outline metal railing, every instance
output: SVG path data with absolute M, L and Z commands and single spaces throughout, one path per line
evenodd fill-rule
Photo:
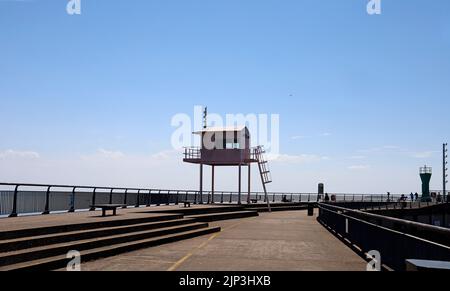
M 340 207 L 328 204 L 319 203 L 319 214 L 318 221 L 338 236 L 343 241 L 351 245 L 363 255 L 367 254 L 371 251 L 378 251 L 381 256 L 381 263 L 391 269 L 401 271 L 406 269 L 406 260 L 411 259 L 436 260 L 450 260 L 450 247 L 441 243 L 450 241 L 450 230 L 444 228 L 398 219 L 371 214 Z M 420 237 L 416 234 L 420 234 L 426 238 Z M 391 224 L 391 228 L 386 226 Z
M 185 147 L 184 150 L 184 159 L 201 159 L 201 149 L 198 147 Z
M 129 207 L 155 206 L 179 204 L 183 200 L 192 201 L 196 204 L 200 204 L 204 201 L 222 203 L 240 203 L 237 198 L 241 196 L 241 201 L 257 201 L 266 202 L 264 192 L 251 192 L 249 197 L 247 192 L 242 192 L 240 196 L 237 191 L 214 191 L 214 199 L 212 199 L 213 192 L 209 191 L 187 190 L 178 190 L 122 187 L 44 184 L 14 183 L 0 183 L 0 215 L 7 215 L 11 217 L 16 217 L 20 214 L 41 214 L 46 215 L 53 212 L 74 212 L 80 210 L 87 210 L 94 211 L 93 206 L 99 203 L 110 203 L 125 204 L 124 208 Z M 270 192 L 269 197 L 270 202 L 316 202 L 319 195 L 311 193 Z
M 426 167 L 421 167 L 420 170 L 420 174 L 432 174 L 432 168 L 430 167 L 424 166 Z
M 90 206 L 100 203 L 112 203 L 123 204 L 129 207 L 154 206 L 176 204 L 183 200 L 189 200 L 199 204 L 204 201 L 220 203 L 239 203 L 238 199 L 239 195 L 244 202 L 257 201 L 266 202 L 264 192 L 252 191 L 249 198 L 247 191 L 240 194 L 236 191 L 214 191 L 214 200 L 211 191 L 203 191 L 202 195 L 198 190 L 179 190 L 123 187 L 41 184 L 15 183 L 0 183 L 0 215 L 8 215 L 12 217 L 22 214 L 36 213 L 47 214 L 53 212 L 66 211 L 73 212 L 79 210 L 95 210 Z M 399 203 L 386 203 L 387 201 L 398 200 L 402 195 L 392 193 L 389 197 L 385 194 L 329 194 L 330 197 L 334 196 L 334 202 L 352 202 L 354 208 L 363 208 L 367 209 L 383 207 L 387 204 L 392 208 Z M 325 195 L 319 195 L 315 193 L 283 192 L 268 192 L 269 203 L 285 202 L 302 203 L 323 201 Z M 382 203 L 381 206 L 375 203 Z
M 258 146 L 260 147 L 255 147 L 247 149 L 236 148 L 244 152 L 244 156 L 248 159 L 256 161 L 257 160 L 259 155 L 264 154 L 265 152 L 262 146 Z M 200 147 L 184 147 L 184 153 L 183 151 L 184 159 L 201 159 L 202 156 Z

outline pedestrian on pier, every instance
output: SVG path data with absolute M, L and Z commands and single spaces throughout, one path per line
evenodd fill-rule
M 419 197 L 419 195 L 416 191 L 415 196 L 415 201 L 418 201 Z
M 330 200 L 330 198 L 327 192 L 325 195 L 325 201 L 327 204 Z

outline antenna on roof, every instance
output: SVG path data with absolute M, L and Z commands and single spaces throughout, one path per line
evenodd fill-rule
M 205 107 L 203 113 L 203 128 L 206 129 L 207 127 L 207 119 L 208 111 L 207 107 Z

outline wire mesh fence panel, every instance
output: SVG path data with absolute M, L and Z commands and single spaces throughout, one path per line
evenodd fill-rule
M 12 212 L 13 197 L 14 191 L 0 191 L 0 215 L 6 215 Z

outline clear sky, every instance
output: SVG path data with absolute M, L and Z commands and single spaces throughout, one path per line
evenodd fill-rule
M 235 113 L 280 114 L 280 146 L 284 158 L 271 163 L 274 182 L 268 189 L 302 192 L 316 191 L 318 182 L 324 182 L 329 192 L 407 192 L 420 190 L 418 168 L 426 163 L 434 168 L 433 188 L 442 188 L 441 150 L 443 141 L 450 141 L 450 0 L 382 0 L 382 15 L 370 16 L 366 13 L 367 0 L 138 0 L 128 1 L 82 0 L 82 14 L 71 16 L 66 13 L 66 0 L 0 0 L 0 181 L 9 182 L 61 183 L 176 188 L 197 188 L 198 169 L 191 165 L 183 165 L 179 154 L 171 149 L 170 139 L 174 129 L 170 119 L 177 113 L 193 114 L 193 105 L 208 105 L 210 111 L 220 114 Z M 237 174 L 228 169 L 219 171 L 218 188 L 235 190 Z

